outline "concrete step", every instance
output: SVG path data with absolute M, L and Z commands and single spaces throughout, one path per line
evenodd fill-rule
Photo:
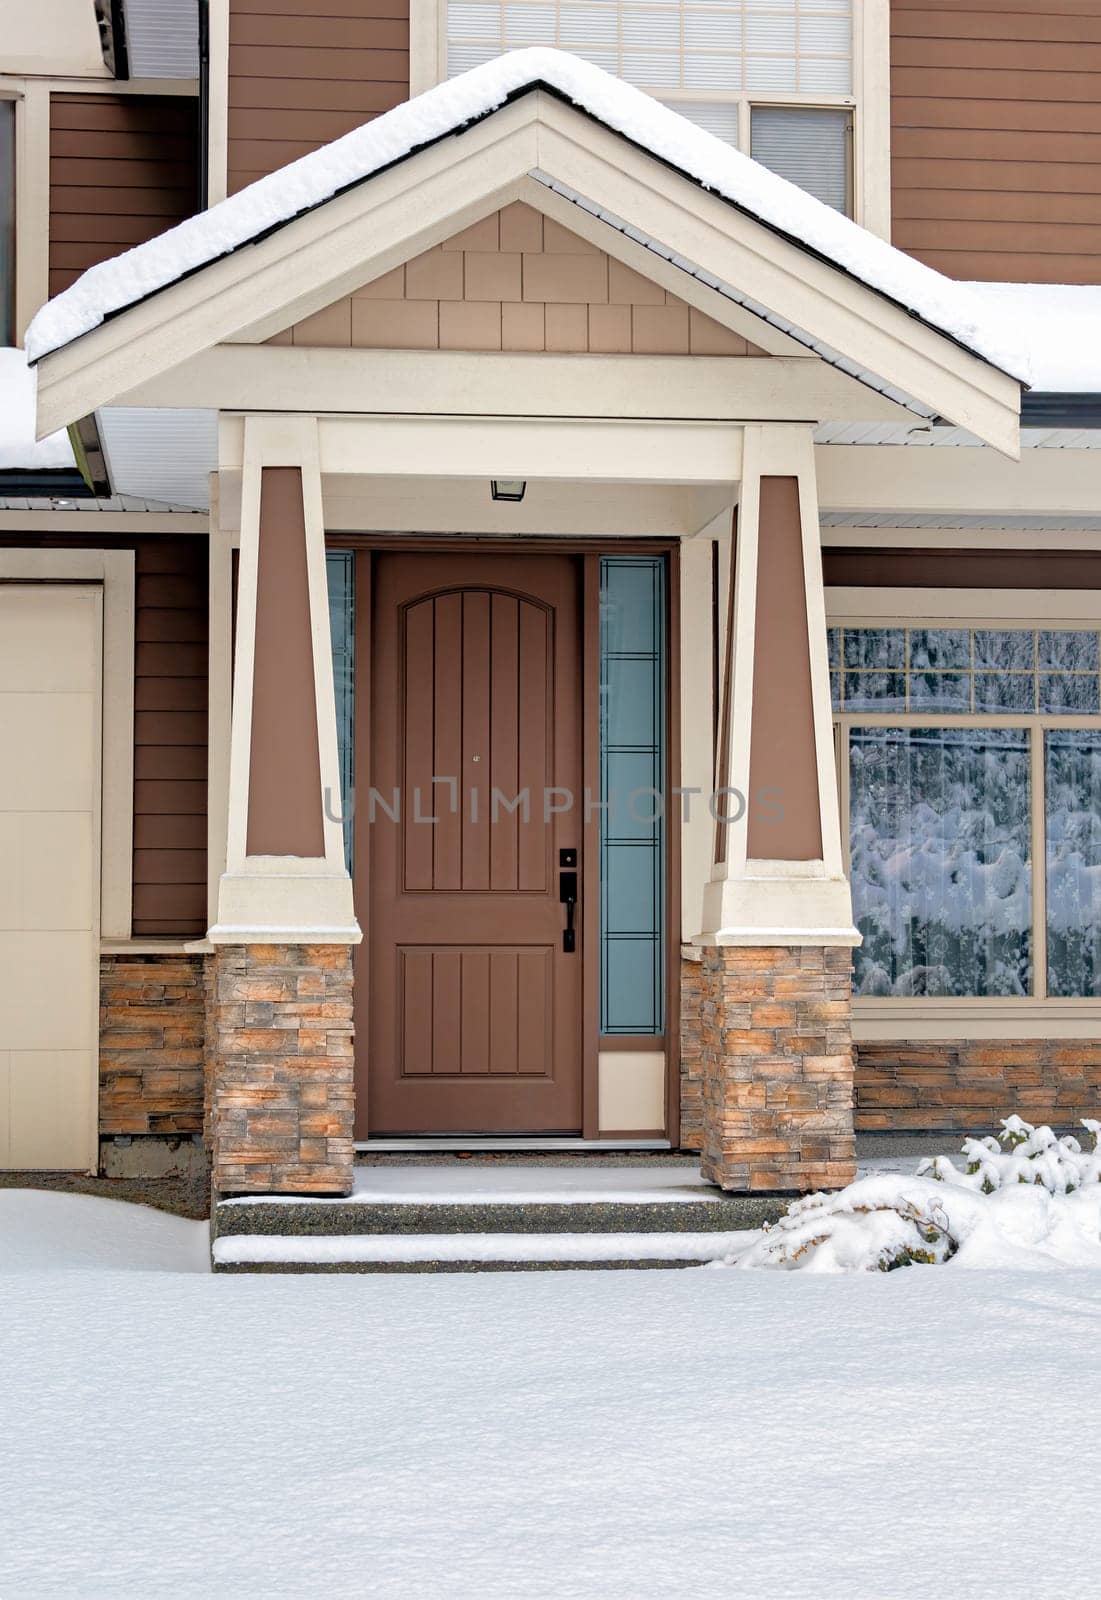
M 455 1167 L 375 1166 L 357 1169 L 355 1191 L 349 1198 L 241 1197 L 220 1201 L 212 1215 L 213 1263 L 216 1271 L 393 1271 L 586 1270 L 630 1267 L 647 1268 L 697 1265 L 727 1256 L 745 1234 L 782 1214 L 784 1200 L 725 1195 L 702 1180 L 693 1163 L 639 1169 L 532 1166 Z

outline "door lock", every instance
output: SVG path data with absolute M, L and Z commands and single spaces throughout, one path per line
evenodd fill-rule
M 563 934 L 563 952 L 574 953 L 576 949 L 576 933 L 574 923 L 578 892 L 578 874 L 576 870 L 564 871 L 560 872 L 560 902 L 566 906 L 566 924 Z M 559 856 L 563 862 L 568 855 L 576 864 L 576 851 L 562 850 Z

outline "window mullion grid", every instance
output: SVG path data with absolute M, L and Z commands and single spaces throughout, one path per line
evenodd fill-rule
M 1046 839 L 1045 756 L 1045 730 L 1043 724 L 1035 722 L 1030 731 L 1032 890 L 1033 951 L 1032 955 L 1033 999 L 1047 999 Z

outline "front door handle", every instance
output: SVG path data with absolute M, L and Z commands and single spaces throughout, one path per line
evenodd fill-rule
M 566 924 L 563 934 L 563 952 L 574 953 L 576 949 L 576 935 L 574 921 L 578 889 L 578 875 L 576 871 L 562 871 L 560 875 L 560 900 L 566 907 Z

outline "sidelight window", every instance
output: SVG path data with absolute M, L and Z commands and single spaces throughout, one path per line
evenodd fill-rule
M 354 656 L 355 634 L 354 595 L 355 554 L 351 551 L 328 551 L 326 556 L 340 779 L 340 815 L 344 820 L 343 825 L 346 865 L 350 873 L 353 865 L 353 829 L 352 816 L 354 777 Z
M 664 1028 L 665 788 L 665 571 L 663 558 L 611 557 L 601 559 L 600 628 L 600 950 L 601 1034 L 658 1035 Z

